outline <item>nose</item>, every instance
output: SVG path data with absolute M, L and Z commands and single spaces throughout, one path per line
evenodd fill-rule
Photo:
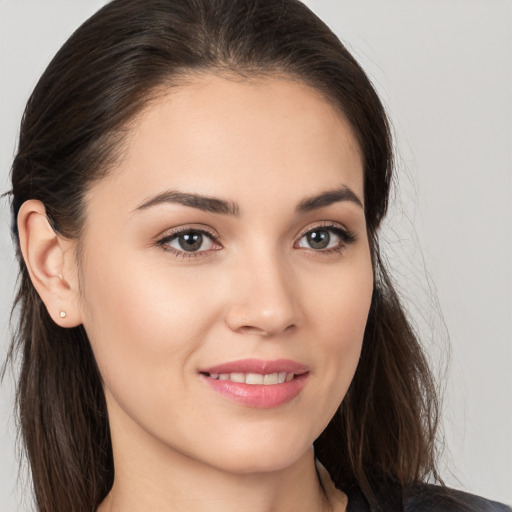
M 277 335 L 296 327 L 298 322 L 298 305 L 293 274 L 290 268 L 275 255 L 256 258 L 252 258 L 251 261 L 239 266 L 238 271 L 233 274 L 232 295 L 226 314 L 226 323 L 231 330 L 240 333 L 245 333 L 268 337 Z

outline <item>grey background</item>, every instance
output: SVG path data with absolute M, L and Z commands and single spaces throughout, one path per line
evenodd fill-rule
M 387 257 L 404 299 L 445 389 L 443 428 L 446 448 L 441 461 L 442 474 L 449 485 L 512 504 L 512 252 L 512 3 L 508 0 L 310 0 L 306 2 L 336 31 L 371 77 L 391 116 L 397 145 L 397 182 L 390 215 L 383 232 Z M 49 60 L 74 29 L 105 2 L 98 0 L 0 0 L 0 192 L 8 191 L 8 174 L 24 103 Z M 14 421 L 12 415 L 12 387 L 8 377 L 0 389 L 0 510 L 30 510 L 30 502 L 23 479 L 17 483 Z M 0 201 L 0 359 L 4 359 L 9 337 L 8 320 L 16 273 L 10 238 L 8 208 L 6 199 Z

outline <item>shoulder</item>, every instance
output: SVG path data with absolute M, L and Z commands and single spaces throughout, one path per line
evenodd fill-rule
M 374 481 L 372 486 L 376 492 L 377 506 L 372 508 L 358 487 L 352 487 L 348 492 L 348 503 L 347 512 L 473 512 L 512 512 L 512 508 L 504 504 L 489 500 L 476 495 L 438 485 L 419 483 L 413 485 L 404 492 L 398 484 L 389 482 L 381 482 L 377 484 Z
M 512 510 L 509 506 L 468 493 L 437 485 L 425 484 L 417 484 L 406 494 L 405 505 L 405 512 L 424 512 L 434 510 L 440 512 L 511 512 Z

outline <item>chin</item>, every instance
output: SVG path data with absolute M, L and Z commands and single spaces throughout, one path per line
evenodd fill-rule
M 291 435 L 281 436 L 253 436 L 249 439 L 243 436 L 230 439 L 228 443 L 218 443 L 216 453 L 210 455 L 211 462 L 210 464 L 226 472 L 236 474 L 249 474 L 274 472 L 282 470 L 291 466 L 306 456 L 313 456 L 313 440 Z M 205 454 L 203 451 L 203 459 Z
M 305 456 L 305 453 L 296 453 L 293 457 L 280 454 L 272 454 L 260 453 L 253 456 L 242 459 L 238 457 L 229 457 L 221 462 L 216 464 L 217 469 L 227 473 L 241 475 L 249 475 L 278 472 L 288 468 Z

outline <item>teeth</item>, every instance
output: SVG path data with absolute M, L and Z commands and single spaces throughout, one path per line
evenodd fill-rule
M 245 383 L 248 384 L 260 385 L 264 383 L 264 376 L 260 374 L 254 374 L 250 373 L 246 375 Z
M 263 382 L 265 385 L 276 384 L 278 383 L 278 373 L 274 373 L 272 374 L 268 374 L 263 377 Z
M 291 381 L 294 377 L 294 373 L 278 372 L 280 373 L 267 374 L 265 375 L 253 373 L 242 373 L 220 374 L 211 373 L 209 378 L 227 381 L 227 380 L 238 383 L 243 383 L 253 385 L 271 385 L 280 384 Z

